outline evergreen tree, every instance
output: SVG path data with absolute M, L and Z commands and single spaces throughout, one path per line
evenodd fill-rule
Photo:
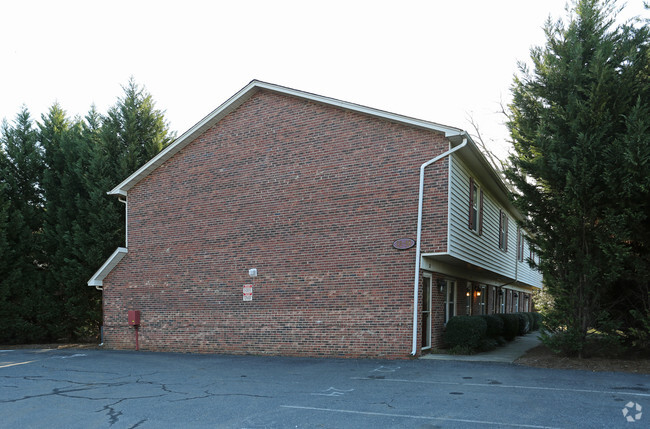
M 132 77 L 124 89 L 124 97 L 118 100 L 117 104 L 110 109 L 102 124 L 101 141 L 105 155 L 112 165 L 112 177 L 116 185 L 159 152 L 170 143 L 173 137 L 164 118 L 164 112 L 156 109 L 152 96 L 136 84 Z
M 533 72 L 521 65 L 521 75 L 514 80 L 509 126 L 515 149 L 507 175 L 520 192 L 515 198 L 515 203 L 528 220 L 523 225 L 533 234 L 532 243 L 542 256 L 539 267 L 544 274 L 545 286 L 554 299 L 554 309 L 547 316 L 547 329 L 557 333 L 549 343 L 563 351 L 583 354 L 590 328 L 610 333 L 621 327 L 612 315 L 621 301 L 632 289 L 642 301 L 648 292 L 648 220 L 650 143 L 648 139 L 650 88 L 647 26 L 629 25 L 614 26 L 615 3 L 609 1 L 581 0 L 576 3 L 568 23 L 547 21 L 546 28 L 547 45 L 531 50 Z
M 93 107 L 84 119 L 70 120 L 58 104 L 53 105 L 36 130 L 26 108 L 17 115 L 13 126 L 3 122 L 0 143 L 0 342 L 32 342 L 64 338 L 76 339 L 97 333 L 101 320 L 101 294 L 86 285 L 87 280 L 116 248 L 124 245 L 125 207 L 107 192 L 156 154 L 173 139 L 162 112 L 156 109 L 151 96 L 130 79 L 123 96 L 104 118 Z
M 0 140 L 0 213 L 0 240 L 2 260 L 0 267 L 0 342 L 36 341 L 51 338 L 52 333 L 49 329 L 54 318 L 53 303 L 43 287 L 45 266 L 43 257 L 41 236 L 44 208 L 44 204 L 41 185 L 43 172 L 43 152 L 37 141 L 37 135 L 28 111 L 25 107 L 17 116 L 13 126 L 3 122 Z
M 55 104 L 43 118 L 40 126 L 40 142 L 44 149 L 44 159 L 46 167 L 43 180 L 43 188 L 46 208 L 43 229 L 44 247 L 48 264 L 45 284 L 48 291 L 58 304 L 57 308 L 60 312 L 57 328 L 60 336 L 71 339 L 97 332 L 99 311 L 99 301 L 97 296 L 86 286 L 86 282 L 93 272 L 86 260 L 89 242 L 84 246 L 75 235 L 86 233 L 88 227 L 87 222 L 86 205 L 89 195 L 87 184 L 84 179 L 88 173 L 91 155 L 91 140 L 84 135 L 84 123 L 80 120 L 70 121 L 59 105 Z
M 101 118 L 93 112 L 87 119 L 88 126 L 85 130 L 85 135 L 93 141 L 91 164 L 86 180 L 89 192 L 88 211 L 90 222 L 89 228 L 97 245 L 93 250 L 93 258 L 98 261 L 96 267 L 100 266 L 113 252 L 117 247 L 125 245 L 125 206 L 114 196 L 110 196 L 106 193 L 113 188 L 150 159 L 171 142 L 174 136 L 169 130 L 162 111 L 156 109 L 152 96 L 139 86 L 131 79 L 127 86 L 123 87 L 124 97 L 119 99 L 115 106 L 111 107 L 107 115 Z

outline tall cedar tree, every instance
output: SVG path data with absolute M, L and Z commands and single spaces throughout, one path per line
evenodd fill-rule
M 36 130 L 26 108 L 18 114 L 13 126 L 3 122 L 0 144 L 0 343 L 49 341 L 62 338 L 77 339 L 96 334 L 101 323 L 101 293 L 85 285 L 91 275 L 117 247 L 124 245 L 124 206 L 106 193 L 141 165 L 154 156 L 173 139 L 162 112 L 156 109 L 151 96 L 131 79 L 124 89 L 124 95 L 104 118 L 93 107 L 84 119 L 69 120 L 60 105 L 55 104 L 43 118 Z
M 37 134 L 28 111 L 25 107 L 17 116 L 12 127 L 4 121 L 0 140 L 0 239 L 2 262 L 0 262 L 0 343 L 10 343 L 28 341 L 38 341 L 51 338 L 53 334 L 49 329 L 56 318 L 56 310 L 50 297 L 43 286 L 44 275 L 46 267 L 44 263 L 41 232 L 44 210 L 44 203 L 41 186 L 43 171 L 43 151 L 38 143 Z
M 87 287 L 83 287 L 96 268 L 88 263 L 89 248 L 96 245 L 90 240 L 81 241 L 88 227 L 87 207 L 85 203 L 89 197 L 89 184 L 84 180 L 89 170 L 93 140 L 84 132 L 85 124 L 80 120 L 70 121 L 60 106 L 56 104 L 49 109 L 48 115 L 43 115 L 40 130 L 40 142 L 44 150 L 45 169 L 42 186 L 45 198 L 45 212 L 43 230 L 43 238 L 48 270 L 46 274 L 45 286 L 56 302 L 60 315 L 56 326 L 58 337 L 65 338 L 87 337 L 91 333 L 97 332 L 101 301 L 95 291 Z
M 558 335 L 548 343 L 565 352 L 584 355 L 588 332 L 594 328 L 606 333 L 625 328 L 616 314 L 629 314 L 629 301 L 640 308 L 647 304 L 649 278 L 648 273 L 648 216 L 650 212 L 650 143 L 647 130 L 650 125 L 649 35 L 647 25 L 634 24 L 614 26 L 616 4 L 609 1 L 583 0 L 575 3 L 567 23 L 548 21 L 545 27 L 547 45 L 531 49 L 532 73 L 522 64 L 512 87 L 513 98 L 508 124 L 515 149 L 507 175 L 519 191 L 514 201 L 526 218 L 524 225 L 533 235 L 532 243 L 542 257 L 539 266 L 544 275 L 545 287 L 554 299 L 554 306 L 547 316 L 547 328 Z
M 173 140 L 174 136 L 169 130 L 168 125 L 164 118 L 164 113 L 156 108 L 152 96 L 131 79 L 124 88 L 124 97 L 118 100 L 117 104 L 111 108 L 94 136 L 96 142 L 89 179 L 92 181 L 92 191 L 89 202 L 96 218 L 94 225 L 95 239 L 102 247 L 102 263 L 117 247 L 125 245 L 125 206 L 114 196 L 109 196 L 105 193 L 113 188 L 159 152 Z
M 64 309 L 65 316 L 59 325 L 63 335 L 69 338 L 85 337 L 98 331 L 101 321 L 101 293 L 86 285 L 87 280 L 118 246 L 125 246 L 125 207 L 113 196 L 108 196 L 107 192 L 156 154 L 172 140 L 163 112 L 156 109 L 152 97 L 131 79 L 124 89 L 124 94 L 103 118 L 93 107 L 83 121 L 69 122 L 60 108 L 55 105 L 44 119 L 41 131 L 46 152 L 46 161 L 56 164 L 56 169 L 46 174 L 45 189 L 48 213 L 45 229 L 51 266 L 48 274 Z
M 82 178 L 87 194 L 79 203 L 79 209 L 85 218 L 83 224 L 78 222 L 73 229 L 73 239 L 78 256 L 83 262 L 84 271 L 83 283 L 79 283 L 75 288 L 84 288 L 84 292 L 75 296 L 84 297 L 90 292 L 94 295 L 88 300 L 96 306 L 88 309 L 87 315 L 94 318 L 93 326 L 98 326 L 101 322 L 101 293 L 84 285 L 88 279 L 118 247 L 125 246 L 125 206 L 114 196 L 106 194 L 113 188 L 159 152 L 173 140 L 174 134 L 170 131 L 163 112 L 155 108 L 152 96 L 131 79 L 127 86 L 123 87 L 124 95 L 109 111 L 106 117 L 101 117 L 93 108 L 86 118 L 82 132 L 82 140 L 88 144 L 91 149 L 88 170 Z M 83 304 L 75 301 L 75 307 Z

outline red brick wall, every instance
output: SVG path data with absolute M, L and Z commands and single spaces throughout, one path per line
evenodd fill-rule
M 104 281 L 104 327 L 106 347 L 134 348 L 134 330 L 127 325 L 127 310 L 141 310 L 140 348 L 144 350 L 360 357 L 405 357 L 411 352 L 415 248 L 401 252 L 390 246 L 396 238 L 415 238 L 419 165 L 449 148 L 442 135 L 271 92 L 259 92 L 128 191 L 129 253 Z M 425 202 L 425 250 L 446 249 L 446 190 L 447 160 L 427 171 L 428 198 Z M 253 302 L 242 302 L 242 285 L 253 283 Z M 259 277 L 251 279 L 248 275 L 249 268 L 258 268 Z M 445 201 L 432 201 L 433 192 Z

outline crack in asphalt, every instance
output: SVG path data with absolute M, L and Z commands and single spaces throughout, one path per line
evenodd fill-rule
M 81 370 L 69 368 L 63 369 L 57 367 L 53 367 L 46 365 L 41 365 L 42 368 L 53 371 L 57 371 L 70 372 L 86 374 L 99 374 L 116 375 L 120 375 L 119 373 L 106 371 L 98 371 L 92 370 L 94 371 L 86 370 Z
M 242 393 L 214 393 L 208 389 L 203 390 L 203 394 L 195 395 L 188 391 L 176 391 L 168 384 L 146 379 L 158 373 L 121 375 L 111 372 L 99 372 L 95 374 L 112 375 L 116 376 L 106 381 L 94 382 L 80 382 L 61 377 L 49 377 L 38 375 L 10 376 L 0 376 L 0 381 L 21 380 L 40 383 L 54 383 L 58 385 L 63 384 L 67 387 L 54 387 L 48 392 L 5 399 L 0 399 L 0 403 L 15 403 L 28 400 L 54 396 L 92 401 L 109 401 L 94 412 L 106 414 L 107 424 L 111 427 L 120 422 L 122 427 L 125 424 L 119 420 L 125 416 L 121 405 L 128 401 L 140 399 L 160 398 L 167 397 L 167 402 L 182 402 L 219 397 L 274 398 L 272 396 Z M 144 386 L 145 391 L 151 394 L 126 397 L 99 396 L 95 397 L 89 392 L 101 389 L 114 389 L 130 385 Z M 75 373 L 92 373 L 92 371 L 71 369 L 45 368 L 51 371 L 55 371 Z M 145 418 L 128 427 L 135 429 L 149 420 Z M 18 386 L 8 384 L 4 386 L 18 388 Z M 215 384 L 210 383 L 202 387 L 208 387 Z M 176 399 L 172 396 L 182 396 Z
M 141 420 L 132 426 L 131 426 L 127 429 L 134 429 L 141 425 L 142 424 L 148 421 L 148 419 L 143 419 Z
M 114 407 L 114 406 L 119 404 L 125 400 L 118 400 L 117 402 L 103 406 L 105 407 L 97 412 L 107 411 L 107 415 L 109 418 L 109 425 L 113 425 L 119 421 L 119 417 L 122 415 L 122 411 L 116 411 Z
M 198 399 L 203 399 L 213 397 L 223 397 L 238 396 L 260 398 L 273 398 L 272 396 L 260 395 L 240 393 L 212 393 L 206 390 L 204 391 L 205 395 L 186 398 L 177 399 L 173 400 L 169 400 L 169 402 L 180 402 L 193 400 Z

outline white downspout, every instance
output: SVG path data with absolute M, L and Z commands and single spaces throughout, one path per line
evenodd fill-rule
M 417 352 L 417 330 L 418 326 L 417 322 L 418 314 L 419 277 L 421 252 L 421 240 L 422 218 L 423 204 L 424 182 L 424 173 L 426 167 L 448 156 L 454 152 L 464 147 L 467 143 L 467 139 L 466 136 L 461 144 L 420 165 L 419 190 L 418 212 L 417 223 L 416 252 L 414 284 L 413 324 L 413 333 L 412 350 L 411 355 L 415 356 Z

